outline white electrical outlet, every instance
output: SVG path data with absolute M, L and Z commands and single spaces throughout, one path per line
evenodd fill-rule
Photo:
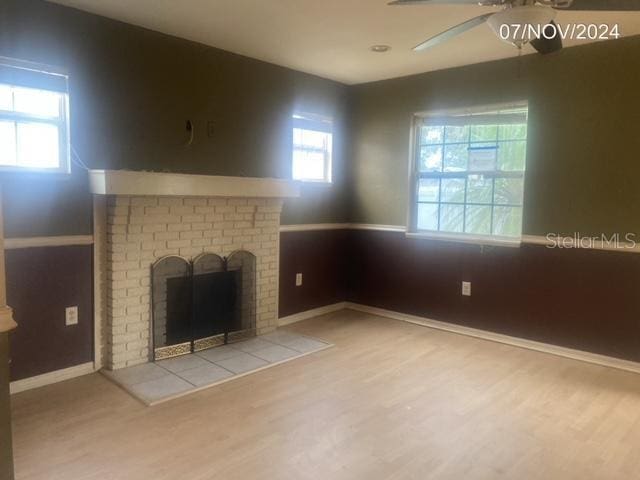
M 68 326 L 73 325 L 77 325 L 78 323 L 78 306 L 73 306 L 71 307 L 67 307 L 65 310 L 65 325 Z
M 301 273 L 297 273 L 296 276 L 295 281 L 295 285 L 298 286 L 302 286 L 303 280 L 303 274 Z
M 462 284 L 462 295 L 465 296 L 471 296 L 471 282 L 463 281 Z

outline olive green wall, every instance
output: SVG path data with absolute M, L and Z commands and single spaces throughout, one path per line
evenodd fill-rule
M 442 108 L 462 107 L 527 99 L 530 111 L 524 206 L 524 233 L 543 235 L 548 232 L 592 234 L 620 232 L 640 232 L 640 134 L 640 93 L 640 36 L 625 39 L 570 48 L 549 56 L 533 55 L 360 85 L 352 88 L 353 127 L 351 142 L 352 150 L 354 193 L 351 218 L 353 222 L 404 225 L 406 221 L 410 119 L 414 112 Z
M 13 465 L 11 435 L 11 421 L 10 414 L 8 352 L 8 333 L 0 333 L 0 480 L 9 480 L 13 479 Z
M 0 55 L 62 66 L 70 73 L 71 137 L 72 145 L 89 168 L 139 169 L 220 175 L 290 178 L 291 138 L 291 114 L 297 110 L 332 116 L 335 122 L 334 186 L 304 186 L 302 200 L 285 205 L 283 223 L 343 222 L 348 214 L 345 205 L 346 187 L 343 156 L 348 88 L 341 84 L 86 13 L 37 0 L 1 0 L 0 5 Z M 72 176 L 3 174 L 1 178 L 5 197 L 6 236 L 10 237 L 91 234 L 91 204 L 85 173 L 74 165 Z M 195 140 L 191 147 L 184 148 L 186 119 L 195 122 Z M 214 122 L 214 138 L 207 137 L 208 121 Z

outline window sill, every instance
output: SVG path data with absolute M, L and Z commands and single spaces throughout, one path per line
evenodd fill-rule
M 405 237 L 410 238 L 436 240 L 479 245 L 484 246 L 501 246 L 518 248 L 521 244 L 521 238 L 492 236 L 472 235 L 467 234 L 463 235 L 452 233 L 426 232 L 407 232 Z
M 319 180 L 293 180 L 302 186 L 312 186 L 325 187 L 329 187 L 333 186 L 333 182 L 331 181 Z

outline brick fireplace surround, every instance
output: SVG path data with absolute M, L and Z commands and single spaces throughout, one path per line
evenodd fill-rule
M 256 256 L 256 326 L 258 336 L 277 328 L 278 310 L 279 228 L 283 197 L 297 196 L 297 188 L 286 181 L 271 179 L 238 179 L 231 177 L 214 177 L 134 172 L 93 171 L 91 181 L 96 201 L 96 230 L 102 233 L 102 241 L 96 246 L 101 278 L 97 279 L 96 289 L 102 290 L 96 299 L 102 312 L 100 325 L 96 325 L 99 340 L 101 363 L 104 367 L 114 370 L 147 362 L 151 359 L 151 336 L 150 279 L 152 263 L 165 255 L 179 255 L 189 260 L 203 252 L 227 256 L 237 250 L 247 250 Z

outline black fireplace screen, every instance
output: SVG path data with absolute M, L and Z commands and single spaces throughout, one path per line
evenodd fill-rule
M 153 359 L 158 360 L 197 351 L 232 342 L 255 335 L 256 301 L 256 260 L 254 255 L 245 251 L 238 251 L 225 258 L 209 253 L 201 254 L 190 262 L 180 256 L 168 256 L 160 259 L 152 265 L 152 317 Z

